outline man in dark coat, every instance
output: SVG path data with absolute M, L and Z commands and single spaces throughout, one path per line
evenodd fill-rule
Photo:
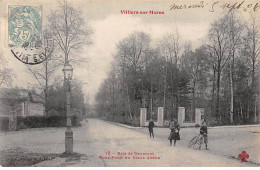
M 148 126 L 148 127 L 150 135 L 150 139 L 152 134 L 153 138 L 154 138 L 154 136 L 153 129 L 155 125 L 152 119 L 151 118 Z

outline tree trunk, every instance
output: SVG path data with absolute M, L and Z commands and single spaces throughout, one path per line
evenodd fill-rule
M 128 110 L 131 121 L 133 120 L 132 117 L 131 109 L 130 98 L 129 89 L 127 84 L 127 92 L 128 106 Z
M 163 96 L 164 100 L 163 102 L 164 112 L 166 109 L 165 110 L 166 104 L 166 97 L 167 83 L 167 68 L 165 65 L 165 71 L 164 84 L 164 92 Z M 167 61 L 166 64 L 167 66 Z
M 218 66 L 217 75 L 217 96 L 216 111 L 216 117 L 219 121 L 221 119 L 220 112 L 220 77 L 221 73 L 220 69 L 220 65 Z
M 192 98 L 192 120 L 195 120 L 195 115 L 196 101 L 196 97 L 195 90 L 196 82 L 194 79 L 193 83 L 193 87 Z
M 232 63 L 230 63 L 230 98 L 231 96 L 230 103 L 230 121 L 232 125 L 233 123 L 233 101 L 234 97 L 233 90 L 233 74 L 232 67 Z
M 246 118 L 248 121 L 250 110 L 249 98 L 248 100 L 247 107 L 248 105 L 247 109 L 247 113 Z
M 216 71 L 215 66 L 213 66 L 213 78 L 212 87 L 213 85 L 212 90 L 212 100 L 211 107 L 212 115 L 216 116 L 215 115 L 215 88 L 216 84 L 215 86 Z
M 239 103 L 240 107 L 240 116 L 242 120 L 243 118 L 243 109 L 241 103 L 241 99 Z
M 178 117 L 178 113 L 179 101 L 179 76 L 178 71 L 179 71 L 177 67 L 177 65 L 176 66 L 176 71 L 177 69 L 176 74 L 176 80 L 177 84 L 176 89 L 176 100 L 175 113 L 176 119 Z M 176 64 L 177 64 L 177 60 L 176 59 Z
M 164 88 L 163 101 L 163 107 L 165 111 L 166 103 L 166 83 L 164 84 Z
M 255 94 L 254 97 L 254 121 L 256 124 L 257 120 L 257 94 Z
M 115 111 L 115 91 L 114 82 L 116 81 L 112 82 L 113 83 L 112 86 L 112 115 L 116 114 L 114 113 Z
M 256 98 L 257 94 L 256 91 L 255 76 L 255 62 L 254 58 L 256 57 L 253 57 L 253 63 L 252 61 L 253 66 L 251 67 L 253 67 L 252 74 L 252 86 L 253 98 L 254 112 L 254 122 L 257 122 L 257 108 L 256 110 L 257 104 L 257 99 L 256 101 L 257 97 Z
M 150 104 L 150 117 L 151 115 L 150 120 L 152 118 L 153 108 L 153 91 L 152 93 L 153 89 L 153 85 L 151 81 L 151 95 L 150 93 L 151 97 L 150 101 L 151 99 Z
M 45 64 L 45 71 L 44 69 L 45 73 L 45 84 L 44 95 L 44 99 L 45 101 L 44 102 L 45 116 L 47 116 L 48 109 L 47 108 L 48 94 L 48 57 L 45 61 L 46 66 Z M 47 54 L 45 49 L 45 51 L 45 57 Z

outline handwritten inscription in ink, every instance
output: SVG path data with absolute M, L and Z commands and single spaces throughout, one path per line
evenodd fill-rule
M 215 1 L 211 3 L 203 1 L 199 1 L 201 2 L 190 3 L 192 2 L 180 3 L 172 3 L 170 6 L 170 10 L 175 10 L 200 9 L 205 8 L 210 12 L 214 12 L 217 10 L 215 9 L 220 9 L 227 10 L 227 12 L 231 12 L 232 10 L 236 10 L 241 9 L 245 12 L 249 12 L 253 11 L 255 12 L 260 9 L 260 5 L 258 2 L 252 3 L 251 3 L 244 1 L 229 2 L 229 3 L 221 1 Z

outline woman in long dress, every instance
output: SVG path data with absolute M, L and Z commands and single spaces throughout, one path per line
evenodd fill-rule
M 179 124 L 178 124 L 176 119 L 173 119 L 170 124 L 170 127 L 169 127 L 171 130 L 171 132 L 168 138 L 170 140 L 170 144 L 172 147 L 172 140 L 174 140 L 174 146 L 176 145 L 176 141 L 179 140 L 180 140 L 180 136 L 179 133 L 180 129 Z

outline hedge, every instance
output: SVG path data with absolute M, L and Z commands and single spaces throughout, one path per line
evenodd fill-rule
M 66 116 L 53 116 L 49 117 L 41 116 L 29 116 L 25 117 L 19 116 L 17 118 L 17 130 L 21 129 L 30 128 L 34 128 L 53 127 L 65 127 L 66 125 L 67 120 Z M 0 117 L 0 131 L 9 131 L 9 118 L 7 117 Z M 80 125 L 80 121 L 74 114 L 71 118 L 72 122 L 72 126 L 76 126 Z
M 3 131 L 8 131 L 9 129 L 9 117 L 0 117 L 0 130 Z
M 51 127 L 65 127 L 66 125 L 67 120 L 66 116 L 53 116 L 49 117 L 39 116 L 32 116 L 24 117 L 18 116 L 17 119 L 17 124 L 19 129 L 22 129 L 19 127 L 24 126 L 25 126 L 28 128 L 34 128 Z M 71 117 L 72 122 L 72 126 L 75 126 L 79 124 L 79 122 L 77 122 L 77 119 L 75 115 Z

